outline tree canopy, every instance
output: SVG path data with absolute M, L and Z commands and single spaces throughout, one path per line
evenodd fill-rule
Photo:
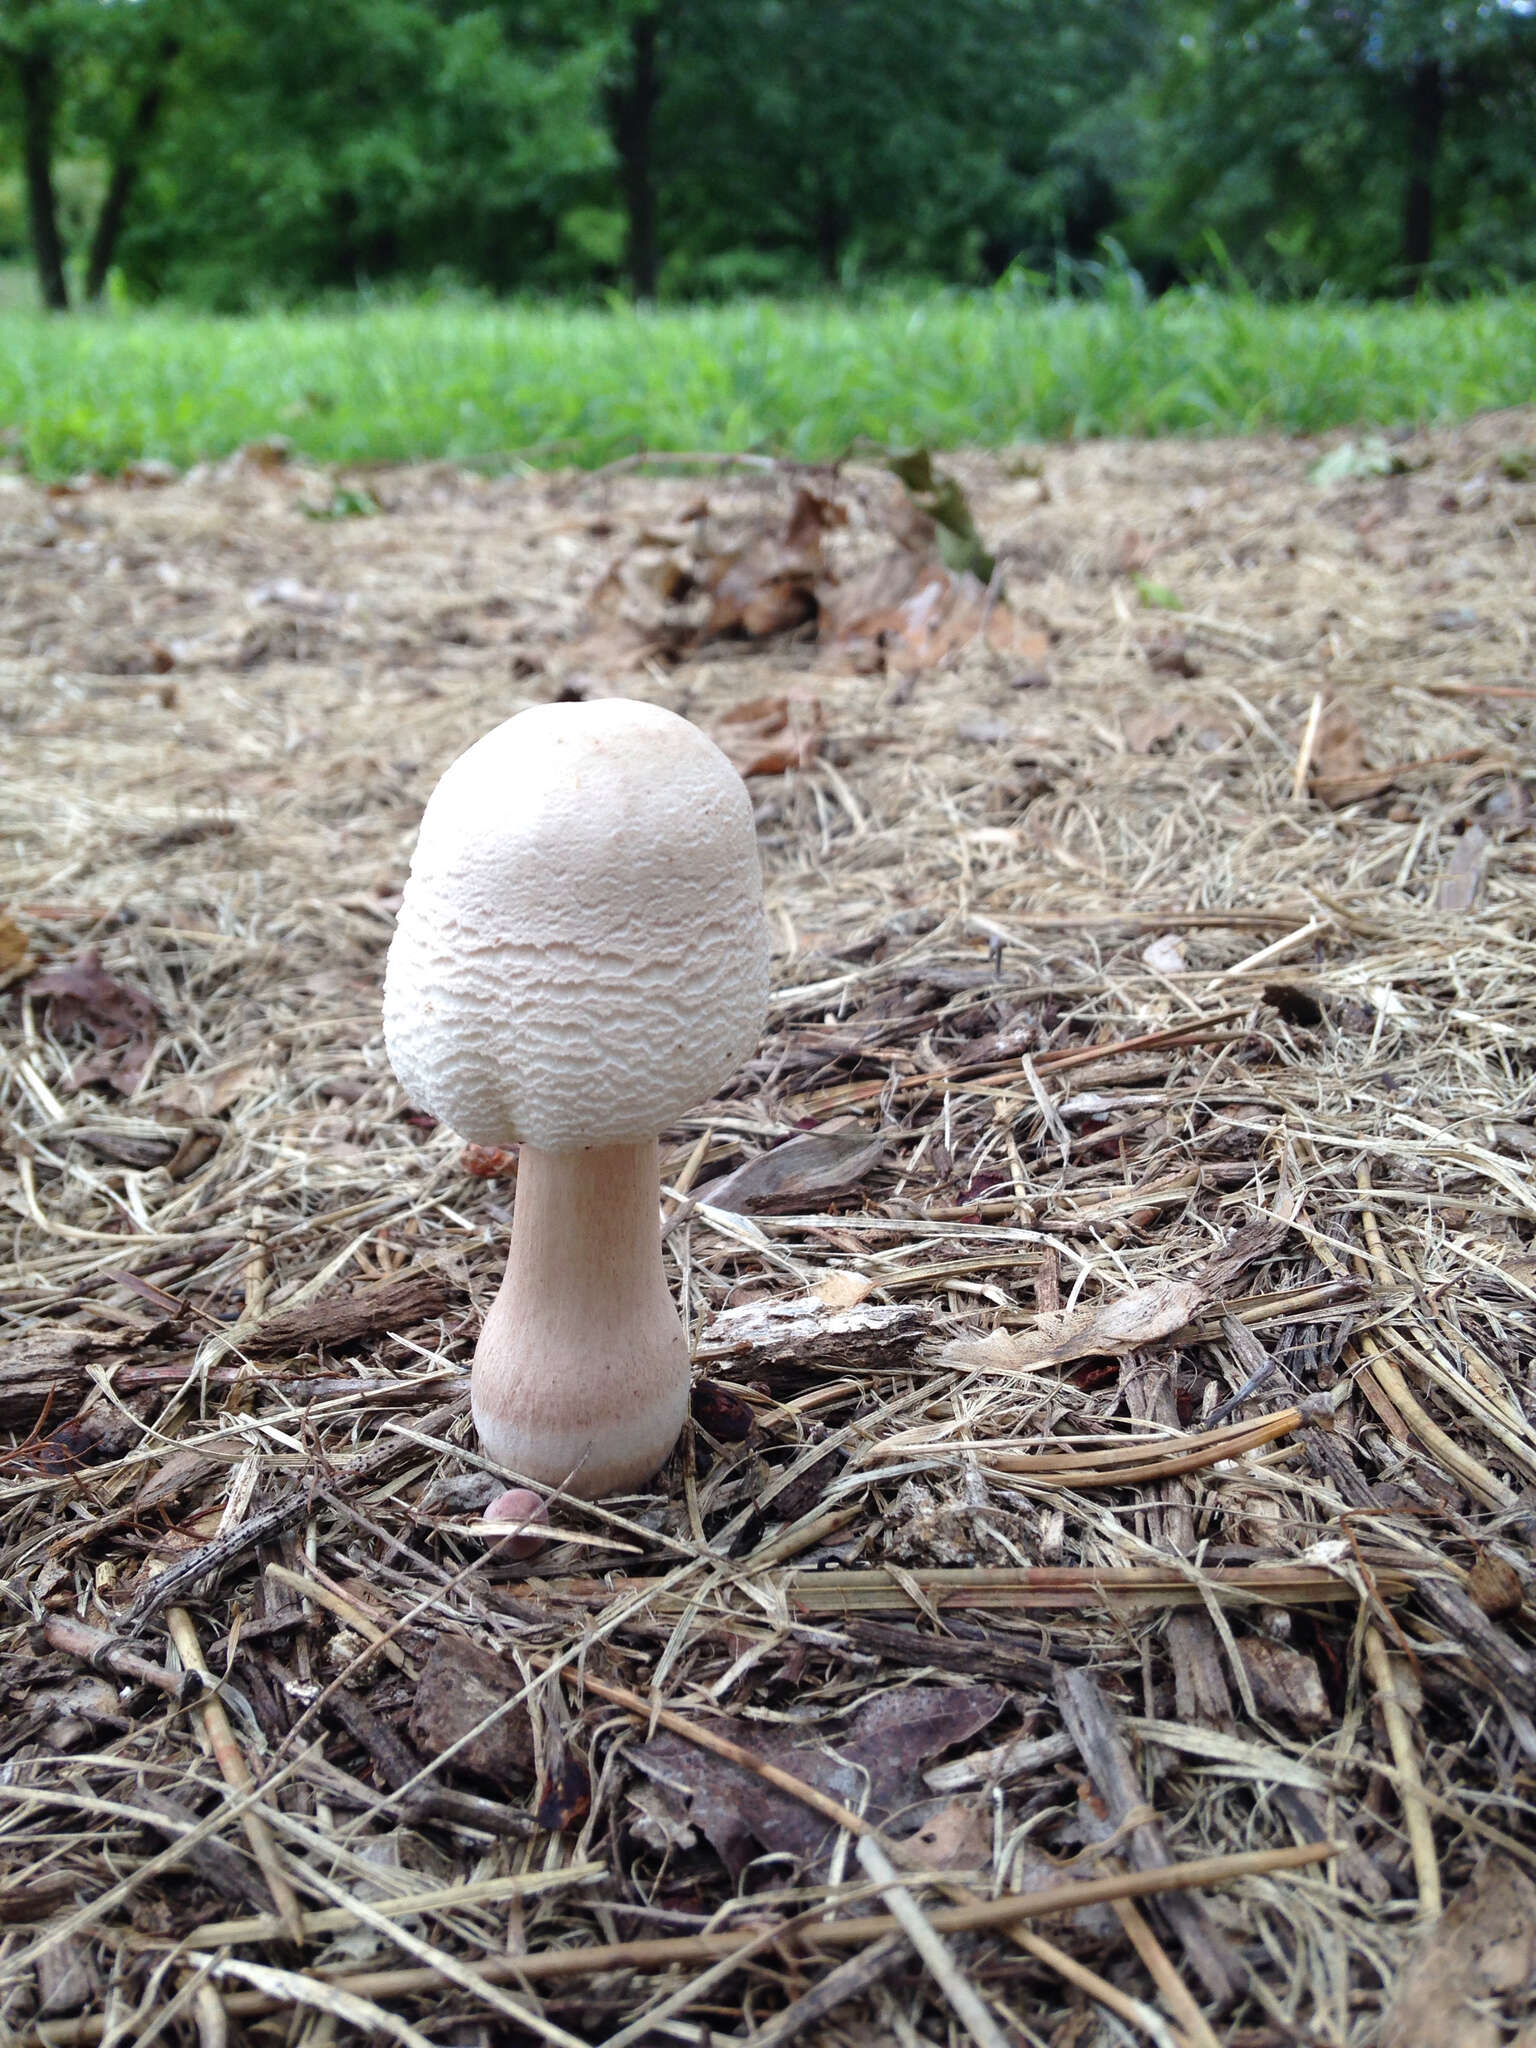
M 688 297 L 917 278 L 979 283 L 1015 271 L 1057 275 L 1114 244 L 1156 285 L 1234 268 L 1253 283 L 1293 291 L 1455 289 L 1536 273 L 1536 7 L 1528 0 L 956 0 L 544 0 L 115 0 L 0 0 L 0 256 L 29 254 L 49 305 L 97 296 L 114 274 L 125 292 L 229 307 L 397 284 Z

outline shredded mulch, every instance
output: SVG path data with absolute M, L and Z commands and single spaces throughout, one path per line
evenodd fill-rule
M 491 479 L 442 467 L 322 475 L 265 445 L 176 481 L 0 482 L 0 1183 L 9 1229 L 0 1282 L 0 2024 L 22 2042 L 630 2041 L 1121 2043 L 1493 2048 L 1536 2039 L 1536 1394 L 1536 1008 L 1536 498 L 1526 413 L 1396 442 L 1391 472 L 1312 480 L 1316 442 L 1105 443 L 940 459 L 921 500 L 872 458 L 816 473 L 760 460 Z M 523 704 L 611 691 L 656 699 L 715 731 L 750 778 L 777 949 L 777 992 L 760 1054 L 662 1145 L 667 1262 L 699 1361 L 692 1425 L 643 1497 L 553 1504 L 551 1541 L 530 1560 L 485 1536 L 479 1514 L 505 1481 L 479 1456 L 466 1410 L 467 1361 L 504 1260 L 516 1157 L 470 1151 L 402 1097 L 381 1047 L 379 978 L 418 815 L 447 761 Z

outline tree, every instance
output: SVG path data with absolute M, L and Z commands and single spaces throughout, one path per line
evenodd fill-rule
M 61 49 L 69 26 L 66 11 L 48 4 L 13 5 L 0 18 L 0 58 L 4 59 L 19 104 L 22 165 L 26 191 L 29 233 L 40 294 L 45 306 L 54 311 L 68 310 L 69 296 L 53 169 L 60 96 Z
M 655 300 L 659 279 L 654 164 L 654 121 L 662 90 L 659 56 L 661 14 L 657 6 L 645 5 L 629 20 L 620 74 L 610 81 L 604 97 L 618 166 L 626 220 L 626 268 L 633 298 L 641 302 Z
M 917 0 L 674 0 L 661 20 L 665 91 L 656 118 L 657 173 L 676 282 L 811 281 L 832 285 L 880 270 L 974 279 L 1003 266 L 1032 238 L 1027 199 L 1056 135 L 1135 67 L 1150 0 L 956 0 L 940 11 Z
M 1213 230 L 1250 272 L 1276 271 L 1305 288 L 1329 280 L 1367 289 L 1415 289 L 1431 278 L 1474 277 L 1496 261 L 1527 269 L 1536 253 L 1519 201 L 1536 175 L 1536 14 L 1502 0 L 1215 0 L 1215 4 L 1186 5 L 1170 18 L 1164 70 L 1148 114 L 1167 149 L 1140 226 L 1154 237 L 1170 236 L 1188 264 L 1198 267 L 1202 240 Z
M 471 5 L 448 0 L 335 0 L 319 10 L 307 0 L 204 0 L 204 28 L 179 59 L 179 84 L 142 183 L 142 205 L 123 236 L 120 259 L 133 287 L 146 295 L 171 291 L 224 307 L 444 272 L 497 289 L 512 288 L 559 259 L 559 223 L 569 205 L 603 194 L 612 163 L 596 106 L 608 46 L 570 36 L 552 7 Z

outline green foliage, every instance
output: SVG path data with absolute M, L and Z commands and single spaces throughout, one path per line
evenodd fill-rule
M 663 298 L 705 300 L 916 282 L 980 285 L 1008 273 L 1020 294 L 1116 290 L 1135 271 L 1153 291 L 1202 278 L 1285 294 L 1474 290 L 1536 274 L 1536 5 L 1518 0 L 947 0 L 510 0 L 40 0 L 0 0 L 0 262 L 23 251 L 30 231 L 20 152 L 28 117 L 47 98 L 63 239 L 79 277 L 110 189 L 124 202 L 115 253 L 123 292 L 234 311 L 396 288 L 603 295 L 658 274 Z M 626 261 L 645 214 L 654 215 L 656 264 Z M 41 52 L 50 85 L 27 84 L 27 60 Z
M 1159 69 L 1141 92 L 1140 120 L 1160 151 L 1128 235 L 1139 261 L 1187 275 L 1218 268 L 1229 250 L 1247 278 L 1295 292 L 1471 286 L 1536 272 L 1536 222 L 1529 203 L 1536 172 L 1536 12 L 1506 0 L 1238 0 L 1170 0 Z M 1433 251 L 1413 250 L 1409 219 L 1417 180 Z
M 1024 302 L 1015 291 L 791 305 L 760 302 L 644 313 L 467 302 L 230 319 L 164 308 L 78 322 L 15 313 L 4 317 L 0 364 L 0 420 L 11 423 L 28 467 L 49 478 L 153 455 L 186 464 L 278 432 L 302 455 L 339 463 L 441 457 L 504 467 L 512 459 L 592 465 L 641 449 L 755 449 L 826 461 L 857 443 L 898 449 L 1089 435 L 1320 429 L 1444 420 L 1523 400 L 1536 383 L 1536 294 L 1450 304 L 1282 307 L 1201 290 L 1173 292 L 1148 305 L 1125 289 L 1098 300 Z

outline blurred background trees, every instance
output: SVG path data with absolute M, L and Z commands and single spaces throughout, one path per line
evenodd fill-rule
M 1229 274 L 1284 292 L 1458 290 L 1536 275 L 1536 0 L 945 0 L 326 0 L 0 0 L 0 259 L 27 259 L 46 303 L 59 307 L 113 290 L 235 308 L 341 290 L 442 285 L 680 298 L 930 280 L 980 284 L 1007 274 L 1067 283 L 1122 255 L 1154 286 Z

